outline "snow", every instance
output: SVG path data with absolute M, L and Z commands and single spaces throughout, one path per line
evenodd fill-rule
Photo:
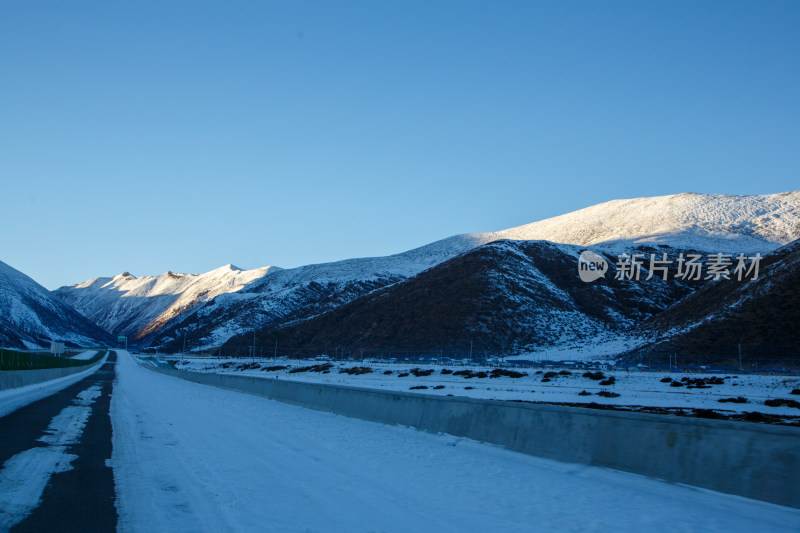
M 12 339 L 24 342 L 28 346 L 35 347 L 36 336 L 45 337 L 72 342 L 78 345 L 92 345 L 96 342 L 80 331 L 89 323 L 81 324 L 85 319 L 52 295 L 48 290 L 23 273 L 0 261 L 0 338 L 13 345 Z
M 615 385 L 600 386 L 599 381 L 582 377 L 584 370 L 570 369 L 571 375 L 560 375 L 547 382 L 542 382 L 543 374 L 536 374 L 537 368 L 519 368 L 511 369 L 529 374 L 521 378 L 469 378 L 440 374 L 443 368 L 491 372 L 494 367 L 412 364 L 337 362 L 330 373 L 306 372 L 289 374 L 287 370 L 269 372 L 258 369 L 234 370 L 244 360 L 228 359 L 184 358 L 178 364 L 178 368 L 196 371 L 246 375 L 259 378 L 333 384 L 426 394 L 459 396 L 488 399 L 558 403 L 596 403 L 606 405 L 678 408 L 699 408 L 738 413 L 757 411 L 763 413 L 777 415 L 800 416 L 800 410 L 787 406 L 773 407 L 762 405 L 766 399 L 791 398 L 790 391 L 800 387 L 800 376 L 781 376 L 734 374 L 721 385 L 714 385 L 707 389 L 689 389 L 685 387 L 673 387 L 659 380 L 668 377 L 678 380 L 682 377 L 709 377 L 711 374 L 689 374 L 674 372 L 630 372 L 626 370 L 603 370 L 604 375 L 616 377 Z M 284 365 L 292 367 L 309 366 L 310 361 L 277 359 L 260 362 L 261 367 Z M 365 365 L 373 369 L 372 373 L 358 375 L 340 374 L 337 369 Z M 412 368 L 431 369 L 435 372 L 429 376 L 416 377 L 412 374 L 402 378 L 397 374 L 407 372 Z M 720 403 L 720 399 L 735 398 L 740 396 L 747 398 L 748 404 Z M 616 399 L 596 395 L 601 389 L 620 394 Z M 566 370 L 567 366 L 547 368 L 542 372 Z M 219 365 L 232 361 L 234 366 L 226 369 Z M 414 386 L 426 386 L 429 388 L 412 390 Z M 579 396 L 582 391 L 591 392 L 589 396 Z M 391 369 L 392 375 L 383 374 Z M 432 389 L 442 385 L 443 389 Z
M 111 409 L 114 449 L 111 461 L 117 489 L 120 531 L 388 531 L 635 531 L 788 531 L 800 524 L 799 510 L 658 481 L 626 473 L 536 458 L 470 440 L 380 424 L 310 410 L 238 392 L 210 387 L 151 372 L 120 351 Z
M 61 410 L 59 414 L 52 418 L 45 435 L 38 439 L 44 446 L 36 446 L 21 452 L 6 460 L 0 473 L 0 530 L 6 531 L 23 520 L 34 509 L 38 506 L 47 483 L 53 474 L 70 470 L 72 461 L 78 456 L 68 453 L 69 446 L 78 443 L 91 411 L 91 405 L 101 393 L 100 387 L 94 384 L 78 394 L 71 405 Z
M 20 408 L 58 392 L 81 380 L 94 372 L 105 362 L 106 358 L 103 358 L 97 363 L 78 373 L 44 382 L 11 389 L 0 390 L 0 417 L 4 416 Z
M 88 360 L 95 356 L 96 355 L 98 351 L 96 350 L 88 350 L 83 352 L 82 352 L 72 357 L 71 358 L 71 359 L 78 360 Z
M 606 360 L 610 357 L 628 351 L 648 342 L 647 338 L 626 335 L 616 331 L 607 331 L 593 336 L 588 334 L 578 341 L 560 343 L 556 346 L 551 346 L 536 352 L 529 352 L 504 358 L 508 361 L 541 361 L 545 360 L 558 361 L 591 361 Z M 623 317 L 618 317 L 617 321 L 621 323 L 627 320 Z
M 559 243 L 587 246 L 631 245 L 637 243 L 659 243 L 682 249 L 693 249 L 711 252 L 765 252 L 800 238 L 800 190 L 770 195 L 748 196 L 685 193 L 681 194 L 610 201 L 563 215 L 496 233 L 497 237 L 518 240 L 546 240 Z
M 230 264 L 203 274 L 188 274 L 168 272 L 157 276 L 146 276 L 138 278 L 126 272 L 112 278 L 96 278 L 74 286 L 58 289 L 55 293 L 106 330 L 130 336 L 148 328 L 156 328 L 192 306 L 212 299 L 219 295 L 238 291 L 269 273 L 279 269 L 270 266 L 244 271 Z M 116 329 L 124 324 L 121 330 Z

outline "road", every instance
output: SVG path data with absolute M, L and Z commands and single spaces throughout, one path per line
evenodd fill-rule
M 209 387 L 158 374 L 137 365 L 127 353 L 119 350 L 115 368 L 111 360 L 95 375 L 59 393 L 0 419 L 3 442 L 0 452 L 0 509 L 19 520 L 13 531 L 299 531 L 630 531 L 797 531 L 800 511 L 599 468 L 554 462 L 447 435 L 436 435 L 318 412 L 233 391 Z M 2 483 L 28 484 L 27 499 L 15 495 L 12 508 Z M 31 496 L 42 486 L 40 504 Z
M 110 400 L 115 373 L 116 356 L 112 351 L 106 363 L 95 373 L 60 391 L 0 418 L 0 462 L 4 466 L 0 473 L 0 531 L 36 532 L 57 530 L 67 532 L 114 531 L 117 521 L 113 473 L 106 463 L 111 456 L 112 427 L 109 414 Z

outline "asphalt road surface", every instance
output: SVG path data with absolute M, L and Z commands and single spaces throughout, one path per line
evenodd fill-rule
M 59 531 L 76 532 L 115 531 L 117 523 L 113 472 L 107 464 L 112 452 L 112 427 L 109 413 L 110 399 L 115 373 L 116 354 L 111 351 L 106 363 L 94 373 L 69 387 L 0 418 L 0 531 L 27 532 Z

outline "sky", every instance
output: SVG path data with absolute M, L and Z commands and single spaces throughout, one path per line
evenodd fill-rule
M 765 194 L 800 189 L 800 2 L 712 1 L 628 2 L 528 1 L 156 2 L 34 2 L 0 2 L 0 258 L 50 289 L 127 271 L 139 276 L 171 271 L 200 273 L 231 263 L 245 269 L 271 265 L 284 267 L 401 252 L 454 234 L 502 230 L 614 199 L 681 193 Z

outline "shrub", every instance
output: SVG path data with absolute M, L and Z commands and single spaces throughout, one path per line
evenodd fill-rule
M 751 422 L 763 422 L 768 419 L 761 413 L 757 412 L 745 412 L 743 415 L 743 420 Z
M 329 363 L 322 364 L 302 367 L 297 367 L 290 370 L 289 369 L 289 373 L 316 372 L 328 373 L 333 367 L 333 365 Z
M 485 372 L 474 372 L 470 370 L 460 370 L 462 371 L 453 372 L 453 376 L 462 376 L 466 379 L 477 378 L 487 378 L 488 374 Z
M 694 414 L 696 417 L 701 418 L 711 419 L 726 420 L 730 418 L 725 415 L 712 410 L 706 409 L 695 409 Z
M 362 367 L 357 366 L 349 368 L 343 368 L 339 369 L 339 373 L 342 373 L 350 375 L 360 375 L 370 373 L 372 373 L 372 369 L 369 367 Z
M 777 407 L 784 406 L 796 408 L 800 409 L 800 402 L 794 400 L 786 399 L 769 399 L 764 402 L 765 405 L 773 407 Z
M 719 399 L 718 402 L 721 403 L 736 403 L 740 404 L 744 403 L 748 403 L 748 400 L 745 398 L 740 396 L 736 398 L 727 398 Z
M 491 371 L 490 377 L 493 378 L 501 377 L 501 376 L 513 378 L 519 378 L 527 376 L 527 374 L 515 371 L 503 369 L 496 368 Z
M 620 394 L 618 393 L 608 391 L 604 390 L 602 390 L 597 393 L 598 396 L 610 398 L 615 398 L 620 396 Z

